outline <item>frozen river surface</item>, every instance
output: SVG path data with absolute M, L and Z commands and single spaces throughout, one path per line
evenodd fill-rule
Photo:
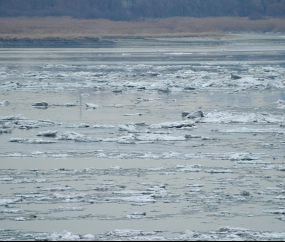
M 285 39 L 278 35 L 240 36 L 210 45 L 208 40 L 195 45 L 189 39 L 150 43 L 146 46 L 91 49 L 0 49 L 0 240 L 7 240 L 180 240 L 285 240 L 285 80 Z

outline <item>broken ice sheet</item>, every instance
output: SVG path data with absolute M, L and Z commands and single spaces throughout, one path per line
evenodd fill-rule
M 57 142 L 55 141 L 48 140 L 36 139 L 30 139 L 16 138 L 12 138 L 11 137 L 10 142 L 20 143 L 33 144 L 52 144 Z
M 190 120 L 185 120 L 187 121 L 170 122 L 163 123 L 157 124 L 153 124 L 148 127 L 152 129 L 171 128 L 180 128 L 191 127 L 195 126 L 195 122 L 194 122 Z

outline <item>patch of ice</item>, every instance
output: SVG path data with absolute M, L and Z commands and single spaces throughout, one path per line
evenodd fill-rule
M 157 233 L 153 232 L 144 232 L 141 230 L 126 230 L 128 229 L 122 230 L 120 230 L 116 229 L 118 230 L 111 231 L 106 234 L 107 236 L 118 237 L 126 237 L 143 236 L 154 235 Z
M 227 111 L 224 111 L 220 112 L 210 112 L 204 115 L 206 116 L 197 122 L 208 123 L 261 123 L 268 124 L 266 123 L 280 124 L 284 122 L 285 122 L 285 118 L 283 116 L 279 115 L 265 115 L 262 113 L 239 113 Z
M 49 130 L 48 131 L 44 131 L 37 134 L 37 136 L 52 137 L 56 137 L 57 131 L 53 131 Z
M 0 106 L 8 106 L 10 104 L 9 101 L 5 100 L 4 100 L 0 102 Z
M 94 138 L 83 135 L 75 132 L 70 132 L 68 131 L 66 132 L 60 136 L 57 137 L 57 139 L 62 140 L 73 140 L 79 142 L 99 142 L 103 140 L 99 138 Z
M 0 120 L 11 120 L 9 121 L 16 120 L 27 120 L 29 119 L 25 117 L 21 114 L 16 115 L 8 116 L 0 117 Z
M 3 210 L 1 211 L 0 212 L 1 213 L 15 214 L 22 213 L 22 210 Z
M 78 106 L 76 104 L 72 103 L 63 103 L 65 104 L 53 105 L 54 106 L 67 107 L 73 107 Z
M 285 131 L 281 129 L 271 129 L 273 128 L 265 129 L 251 129 L 244 127 L 236 129 L 220 130 L 219 131 L 219 132 L 226 133 L 272 133 L 285 134 Z
M 144 212 L 134 212 L 126 216 L 126 218 L 131 219 L 140 219 L 146 217 L 146 213 Z
M 135 140 L 140 141 L 184 141 L 187 139 L 183 136 L 171 136 L 155 134 L 148 134 L 144 135 L 139 135 L 135 137 Z
M 208 169 L 210 170 L 205 170 L 205 172 L 210 173 L 233 173 L 233 171 L 229 169 L 221 170 L 223 169 Z
M 5 178 L 0 178 L 0 181 L 10 181 L 14 180 L 14 178 L 10 178 L 4 177 Z
M 16 138 L 12 138 L 8 141 L 13 142 L 21 143 L 32 144 L 52 144 L 57 142 L 55 141 L 46 140 L 38 139 L 30 139 Z
M 91 234 L 86 234 L 88 235 L 84 235 L 83 238 L 85 240 L 95 240 L 96 237 L 95 236 Z
M 103 107 L 117 108 L 122 108 L 126 105 L 122 104 L 110 104 L 108 105 L 103 105 Z
M 1 206 L 5 205 L 10 204 L 16 203 L 22 200 L 20 199 L 0 199 L 0 206 Z
M 191 127 L 195 126 L 195 122 L 194 122 L 190 120 L 184 120 L 186 121 L 173 122 L 169 122 L 157 124 L 151 124 L 149 128 L 153 129 L 170 128 L 180 128 Z
M 132 114 L 124 114 L 124 116 L 142 116 L 142 114 L 140 113 L 136 113 Z
M 285 214 L 285 210 L 265 210 L 264 213 L 277 214 Z
M 71 211 L 84 211 L 84 209 L 80 207 L 64 207 L 60 206 L 54 209 L 51 210 L 58 212 Z
M 194 164 L 192 165 L 182 166 L 180 165 L 176 166 L 176 169 L 183 172 L 199 172 L 203 170 L 203 166 L 198 164 Z
M 63 233 L 62 234 L 54 232 L 51 235 L 47 236 L 47 240 L 56 241 L 79 241 L 80 239 L 81 238 L 77 235 L 75 235 L 72 233 L 67 231 L 63 231 Z
M 98 109 L 102 107 L 102 105 L 100 104 L 98 104 L 86 103 L 86 108 L 89 109 Z
M 279 100 L 274 104 L 276 104 L 278 109 L 285 109 L 285 101 L 283 100 Z
M 111 125 L 102 125 L 96 124 L 98 125 L 94 125 L 93 128 L 104 128 L 108 129 L 111 128 L 115 128 L 115 126 Z
M 130 133 L 138 133 L 139 131 L 137 130 L 135 125 L 131 124 L 127 124 L 121 125 L 120 123 L 119 127 L 119 131 L 128 131 Z
M 135 136 L 131 134 L 127 136 L 122 136 L 118 138 L 116 142 L 120 144 L 135 144 Z
M 70 126 L 67 126 L 67 128 L 86 128 L 90 127 L 90 125 L 85 123 L 76 123 L 78 124 L 74 124 Z
M 73 189 L 70 187 L 56 187 L 54 188 L 44 188 L 40 190 L 45 191 L 53 191 L 51 192 L 58 191 L 69 191 Z
M 27 220 L 23 217 L 18 217 L 20 218 L 15 218 L 15 221 L 25 221 Z

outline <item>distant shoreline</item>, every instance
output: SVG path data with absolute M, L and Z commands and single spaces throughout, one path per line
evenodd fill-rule
M 162 46 L 168 46 L 160 39 L 190 38 L 205 39 L 210 41 L 207 45 L 215 45 L 227 39 L 231 38 L 230 32 L 239 33 L 243 32 L 254 33 L 263 33 L 267 32 L 276 33 L 285 33 L 285 19 L 272 18 L 255 20 L 249 20 L 248 18 L 234 17 L 200 18 L 180 17 L 161 19 L 149 19 L 145 21 L 138 22 L 132 21 L 112 21 L 104 19 L 91 20 L 77 19 L 65 17 L 28 18 L 23 17 L 19 18 L 0 18 L 0 48 L 80 48 L 111 48 L 121 46 L 127 47 L 127 44 L 131 41 L 139 46 L 148 46 L 148 42 L 155 44 L 155 41 L 159 41 Z M 193 43 L 184 42 L 184 45 L 192 45 Z
M 0 38 L 5 39 L 40 39 L 53 38 L 68 39 L 91 38 L 128 38 L 185 37 L 217 37 L 225 36 L 225 32 L 285 32 L 285 19 L 281 18 L 271 18 L 255 20 L 250 20 L 245 17 L 214 17 L 203 18 L 177 17 L 162 19 L 148 19 L 144 21 L 112 21 L 105 19 L 95 19 L 91 20 L 77 19 L 69 17 L 51 17 L 33 18 L 20 17 L 16 18 L 0 18 Z

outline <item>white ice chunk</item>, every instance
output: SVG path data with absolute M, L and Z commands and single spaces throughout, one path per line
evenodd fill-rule
M 134 138 L 138 141 L 184 141 L 187 139 L 183 136 L 170 136 L 166 135 L 152 134 L 147 134 L 143 135 L 139 135 Z
M 104 128 L 108 129 L 111 128 L 115 128 L 115 126 L 111 125 L 103 125 L 97 124 L 92 127 L 94 128 Z
M 120 123 L 119 127 L 119 131 L 128 131 L 130 133 L 137 133 L 140 131 L 137 131 L 136 126 L 131 124 L 127 124 L 121 125 Z
M 99 138 L 94 138 L 83 135 L 75 132 L 70 132 L 68 131 L 63 134 L 64 135 L 58 136 L 58 138 L 56 139 L 63 140 L 73 140 L 79 142 L 98 142 L 103 140 Z
M 162 123 L 158 124 L 154 124 L 150 125 L 151 130 L 152 129 L 169 128 L 176 128 L 191 127 L 195 126 L 195 122 L 194 122 L 190 120 L 184 120 L 186 121 L 170 122 Z
M 86 108 L 89 109 L 98 109 L 102 107 L 102 105 L 100 104 L 98 104 L 86 103 Z

